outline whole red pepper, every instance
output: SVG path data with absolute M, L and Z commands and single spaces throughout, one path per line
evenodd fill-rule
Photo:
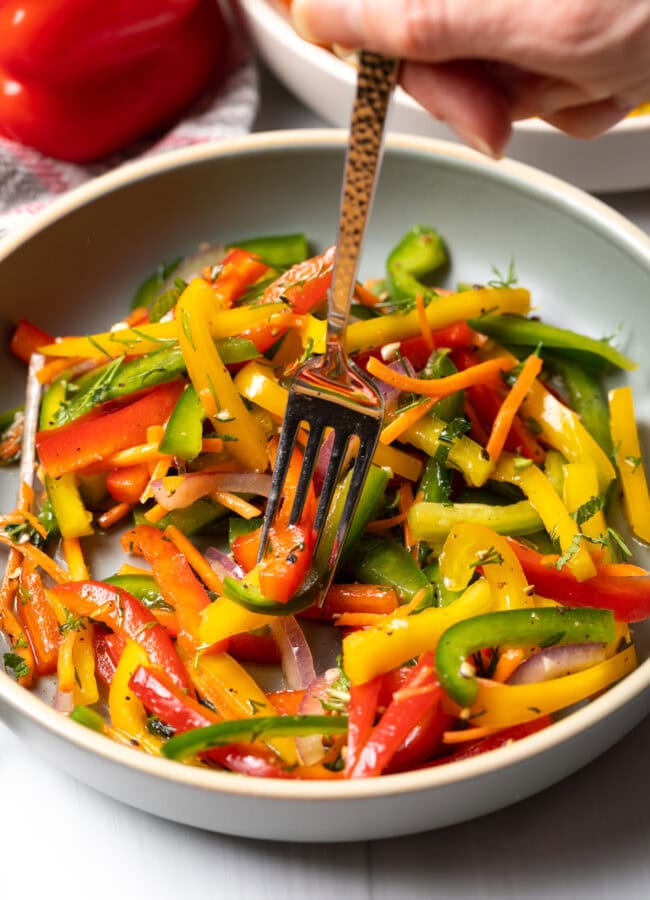
M 224 75 L 227 65 L 227 30 L 217 0 L 137 0 L 101 3 L 94 0 L 0 0 L 0 134 L 62 159 L 79 162 L 102 157 L 171 120 L 212 80 Z

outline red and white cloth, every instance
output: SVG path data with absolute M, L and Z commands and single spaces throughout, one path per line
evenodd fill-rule
M 0 137 L 0 237 L 23 224 L 56 197 L 77 186 L 126 162 L 209 140 L 237 137 L 251 130 L 258 106 L 258 88 L 256 68 L 250 60 L 239 65 L 219 87 L 203 95 L 187 111 L 184 117 L 166 133 L 148 141 L 142 141 L 121 152 L 99 162 L 85 165 L 66 163 L 43 155 L 36 150 Z

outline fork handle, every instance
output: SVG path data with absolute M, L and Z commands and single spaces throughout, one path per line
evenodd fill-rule
M 344 335 L 356 279 L 360 248 L 366 225 L 379 168 L 386 116 L 398 69 L 398 60 L 362 50 L 359 61 L 356 94 L 353 108 L 345 166 L 332 284 L 329 296 L 326 356 L 332 362 L 344 353 Z

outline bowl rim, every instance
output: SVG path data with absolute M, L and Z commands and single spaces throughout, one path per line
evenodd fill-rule
M 238 0 L 249 15 L 289 51 L 297 55 L 306 63 L 349 87 L 350 91 L 354 90 L 355 77 L 353 67 L 322 46 L 310 43 L 301 38 L 291 26 L 288 18 L 273 0 Z M 533 135 L 555 136 L 559 139 L 569 139 L 564 133 L 537 117 L 514 122 L 514 133 L 529 133 Z M 650 128 L 650 112 L 625 117 L 601 137 L 605 137 L 613 132 L 647 132 Z M 395 98 L 396 103 L 417 114 L 429 115 L 423 107 L 398 85 Z M 445 124 L 441 119 L 440 124 Z
M 257 777 L 233 778 L 231 773 L 180 765 L 173 761 L 136 752 L 75 723 L 0 670 L 0 699 L 19 715 L 79 749 L 110 762 L 167 782 L 216 794 L 296 802 L 318 800 L 339 802 L 448 788 L 456 783 L 477 780 L 507 766 L 520 764 L 567 742 L 643 694 L 650 686 L 650 657 L 626 677 L 579 710 L 526 739 L 473 758 L 419 770 L 350 781 L 302 781 L 264 779 Z M 26 241 L 80 207 L 131 184 L 177 169 L 223 158 L 285 150 L 289 152 L 314 152 L 345 147 L 347 132 L 337 129 L 305 129 L 301 130 L 264 132 L 233 139 L 196 145 L 130 163 L 75 188 L 35 215 L 33 220 L 0 241 L 0 263 Z M 505 183 L 561 209 L 622 244 L 626 252 L 648 266 L 650 262 L 650 237 L 601 201 L 555 177 L 513 160 L 492 161 L 461 145 L 428 138 L 394 134 L 387 138 L 387 149 L 398 154 L 433 155 L 441 162 Z

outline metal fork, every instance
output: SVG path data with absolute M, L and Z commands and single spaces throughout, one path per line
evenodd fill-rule
M 379 169 L 386 116 L 397 73 L 397 61 L 369 52 L 361 52 L 346 160 L 332 281 L 328 302 L 326 349 L 322 357 L 309 360 L 297 371 L 290 389 L 263 526 L 258 561 L 264 553 L 299 429 L 304 422 L 310 429 L 289 522 L 294 525 L 301 517 L 325 430 L 332 429 L 334 435 L 331 454 L 320 496 L 315 519 L 316 547 L 322 535 L 323 526 L 351 439 L 357 437 L 359 443 L 343 511 L 326 567 L 311 576 L 323 596 L 333 576 L 377 443 L 383 419 L 383 402 L 380 394 L 360 370 L 348 360 L 345 348 L 345 331 L 356 280 L 359 254 Z

